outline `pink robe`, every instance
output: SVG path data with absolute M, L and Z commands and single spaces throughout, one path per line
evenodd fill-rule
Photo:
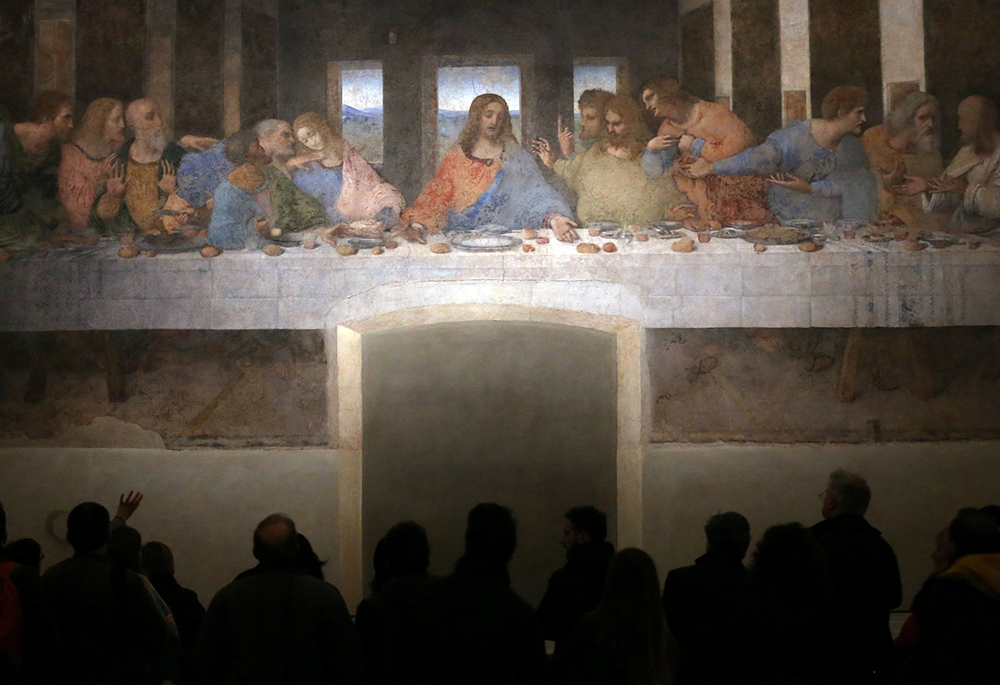
M 348 146 L 343 165 L 343 186 L 336 207 L 339 212 L 353 221 L 371 219 L 384 207 L 391 207 L 397 217 L 402 211 L 405 204 L 404 198 L 396 188 L 381 178 L 378 174 L 356 149 Z
M 77 145 L 72 142 L 62 146 L 60 166 L 58 172 L 58 183 L 60 200 L 66 208 L 70 217 L 70 229 L 82 229 L 88 226 L 94 201 L 98 194 L 98 188 L 107 182 L 107 173 L 103 167 L 105 159 L 93 159 Z

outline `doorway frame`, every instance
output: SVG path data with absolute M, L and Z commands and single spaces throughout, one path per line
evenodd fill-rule
M 467 304 L 427 306 L 390 312 L 368 318 L 341 323 L 326 329 L 328 420 L 328 434 L 331 445 L 338 449 L 336 527 L 338 532 L 337 561 L 338 586 L 349 607 L 355 607 L 364 598 L 363 577 L 364 564 L 362 523 L 363 513 L 363 350 L 365 334 L 417 326 L 482 321 L 537 322 L 585 328 L 612 333 L 616 338 L 617 411 L 616 484 L 617 537 L 619 548 L 641 547 L 643 522 L 642 484 L 643 449 L 648 437 L 648 375 L 645 360 L 645 330 L 637 321 L 622 317 L 540 307 L 513 305 Z

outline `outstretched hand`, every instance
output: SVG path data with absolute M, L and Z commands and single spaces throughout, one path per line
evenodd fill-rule
M 685 176 L 696 179 L 709 175 L 713 173 L 713 163 L 703 158 L 698 158 L 686 166 L 682 166 L 681 169 Z
M 410 242 L 417 242 L 421 244 L 426 244 L 426 240 L 420 227 L 411 223 L 409 224 L 399 224 L 391 231 L 392 235 L 398 236 Z
M 773 184 L 798 192 L 805 194 L 811 194 L 812 190 L 812 185 L 803 179 L 788 173 L 778 173 L 769 177 L 768 181 Z
M 565 242 L 573 242 L 579 238 L 575 230 L 579 225 L 571 219 L 562 215 L 558 214 L 550 218 L 549 225 L 553 230 L 558 240 Z
M 913 176 L 907 175 L 904 177 L 905 181 L 893 186 L 889 189 L 891 193 L 899 195 L 912 196 L 918 195 L 929 190 L 929 185 L 927 179 L 919 176 Z
M 647 148 L 650 152 L 657 153 L 671 148 L 678 145 L 678 144 L 682 136 L 664 135 L 657 135 L 650 139 L 650 140 L 647 144 Z
M 143 499 L 143 493 L 130 491 L 127 496 L 123 494 L 121 495 L 118 507 L 116 512 L 115 517 L 127 521 L 131 516 L 137 510 Z

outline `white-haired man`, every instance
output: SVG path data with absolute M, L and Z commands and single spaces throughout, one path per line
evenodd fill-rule
M 826 553 L 829 565 L 831 588 L 831 670 L 837 683 L 892 683 L 893 646 L 888 624 L 888 613 L 902 602 L 902 589 L 897 559 L 891 547 L 864 517 L 871 499 L 871 491 L 863 476 L 839 469 L 831 473 L 826 489 L 821 495 L 823 521 L 812 526 L 811 531 Z
M 879 220 L 901 222 L 908 225 L 915 223 L 925 215 L 919 195 L 909 194 L 905 182 L 905 176 L 938 177 L 944 169 L 940 148 L 940 107 L 937 99 L 926 93 L 918 91 L 906 95 L 890 113 L 883 124 L 871 127 L 861 137 L 872 169 L 882 177 L 879 199 Z
M 181 146 L 169 141 L 160 106 L 153 100 L 144 98 L 132 102 L 125 111 L 125 119 L 134 136 L 126 142 L 120 151 L 105 192 L 97 203 L 97 215 L 114 232 L 122 233 L 129 232 L 157 233 L 164 230 L 162 211 L 169 196 L 177 190 L 177 170 L 186 151 Z

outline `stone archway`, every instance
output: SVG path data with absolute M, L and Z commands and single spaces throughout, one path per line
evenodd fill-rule
M 328 364 L 329 430 L 331 442 L 338 447 L 340 456 L 337 484 L 338 574 L 340 588 L 349 606 L 355 606 L 363 597 L 363 570 L 364 566 L 362 521 L 363 405 L 362 368 L 365 334 L 408 327 L 434 324 L 486 321 L 537 322 L 587 328 L 612 333 L 616 341 L 617 389 L 616 506 L 618 547 L 642 545 L 642 449 L 647 433 L 647 413 L 645 405 L 647 383 L 643 330 L 635 320 L 617 316 L 520 305 L 482 302 L 462 305 L 436 305 L 395 310 L 339 323 L 327 329 Z

